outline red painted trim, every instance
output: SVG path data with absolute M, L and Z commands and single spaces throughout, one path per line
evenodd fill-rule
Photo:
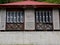
M 16 2 L 3 4 L 0 4 L 0 8 L 31 8 L 29 7 L 36 8 L 60 8 L 60 4 L 56 4 L 52 3 L 44 2 L 32 1 L 19 1 L 21 2 Z
M 23 6 L 25 5 L 20 6 L 16 5 L 10 5 L 6 6 L 4 5 L 2 6 L 1 4 L 0 8 L 60 8 L 60 6 L 58 5 L 45 5 L 37 6 L 39 5 L 34 6 L 36 5 L 32 6 L 34 5 L 28 6 L 30 5 Z
M 0 5 L 0 8 L 60 8 L 60 5 L 20 5 L 22 6 L 18 5 Z

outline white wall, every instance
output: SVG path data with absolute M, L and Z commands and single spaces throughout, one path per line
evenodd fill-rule
M 53 9 L 53 27 L 55 30 L 59 30 L 59 10 L 57 9 Z
M 2 10 L 0 8 L 0 31 L 2 29 L 1 20 Z
M 5 30 L 5 25 L 6 27 L 5 23 L 6 25 L 6 10 L 5 9 L 1 9 L 0 12 L 0 30 Z
M 60 27 L 60 10 L 59 12 L 59 29 Z
M 60 32 L 0 32 L 0 45 L 4 45 L 3 44 L 5 45 L 12 44 L 10 45 L 15 44 L 15 45 L 18 44 L 29 44 L 33 45 L 31 44 L 38 45 L 60 45 Z
M 30 9 L 32 10 L 27 10 L 29 9 L 25 10 L 25 30 L 35 30 L 35 14 L 34 10 Z

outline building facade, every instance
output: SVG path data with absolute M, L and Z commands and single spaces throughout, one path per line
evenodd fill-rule
M 13 10 L 9 9 L 11 10 L 1 9 L 0 13 L 2 14 L 0 15 L 1 17 L 0 23 L 1 21 L 0 25 L 1 23 L 0 28 L 0 30 L 21 30 L 21 31 L 26 30 L 53 30 L 51 31 L 55 30 L 59 30 L 59 9 L 39 9 L 38 11 L 38 8 L 35 12 L 35 9 L 26 9 L 21 11 L 21 9 L 19 10 L 18 8 L 17 10 L 13 9 L 15 10 L 11 9 Z M 4 12 L 4 13 L 3 14 L 3 12 Z M 56 15 L 56 16 L 55 17 L 55 15 Z M 20 16 L 20 17 L 19 18 L 19 16 Z M 40 17 L 41 17 L 41 18 L 40 19 Z M 4 18 L 4 19 L 3 20 L 3 18 Z M 15 28 L 16 28 L 17 29 L 15 29 Z M 43 28 L 44 28 L 45 29 L 43 29 Z
M 28 44 L 33 45 L 60 45 L 60 37 L 59 39 L 60 35 L 60 32 L 57 31 L 60 31 L 60 13 L 59 15 L 60 11 L 60 4 L 55 4 L 44 2 L 40 2 L 34 1 L 28 0 L 30 1 L 24 1 L 11 3 L 3 4 L 0 5 L 0 30 L 3 32 L 0 32 L 0 44 L 5 45 L 5 44 L 10 45 L 8 44 L 14 45 L 19 44 L 20 45 L 20 44 L 24 45 L 25 44 L 30 45 Z M 11 32 L 12 31 L 14 32 Z

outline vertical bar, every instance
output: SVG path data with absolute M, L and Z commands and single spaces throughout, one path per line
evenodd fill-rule
M 13 20 L 11 20 L 13 24 L 13 21 L 14 11 L 12 11 L 11 18 Z
M 19 24 L 20 22 L 20 10 L 19 12 Z
M 19 11 L 17 11 L 17 23 L 19 23 Z
M 5 22 L 9 23 L 9 12 L 7 11 L 6 19 L 7 21 Z
M 20 22 L 23 23 L 23 12 L 21 10 L 20 15 Z
M 10 13 L 10 22 L 13 23 L 13 14 L 14 14 L 12 10 Z
M 40 22 L 38 20 L 38 11 L 36 11 L 36 23 Z
M 14 19 L 14 23 L 18 22 L 17 21 L 17 12 L 15 10 Z
M 52 14 L 50 10 L 49 13 L 49 22 L 52 23 Z
M 8 15 L 7 20 L 8 18 L 8 24 L 10 21 L 10 11 L 8 11 L 7 17 Z
M 42 20 L 41 11 L 39 11 L 39 21 L 42 22 Z
M 18 11 L 16 11 L 15 20 L 16 24 L 17 23 L 17 19 Z
M 10 24 L 11 22 L 11 10 L 10 12 Z
M 43 24 L 43 11 L 41 9 L 41 20 Z
M 10 14 L 11 18 L 10 16 L 11 20 L 11 24 L 12 22 L 12 11 L 10 12 L 11 16 Z
M 46 11 L 46 22 L 48 22 L 48 11 Z
M 14 20 L 15 15 L 15 11 L 14 10 L 14 15 L 13 20 L 14 18 L 13 23 L 15 19 Z
M 45 15 L 44 12 L 46 11 L 43 11 L 43 23 L 45 23 Z
M 20 24 L 20 10 L 18 16 L 19 14 L 18 18 L 19 17 L 18 19 Z

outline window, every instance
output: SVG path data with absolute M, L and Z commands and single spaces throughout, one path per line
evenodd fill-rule
M 36 27 L 35 25 L 36 29 L 37 30 L 52 30 L 53 29 L 52 16 L 52 11 L 50 10 L 37 10 L 35 11 L 36 15 Z
M 23 23 L 23 12 L 21 11 L 7 11 L 7 23 Z
M 6 30 L 23 30 L 24 28 L 24 12 L 19 10 L 15 11 L 15 10 L 11 11 L 7 11 L 6 16 Z

